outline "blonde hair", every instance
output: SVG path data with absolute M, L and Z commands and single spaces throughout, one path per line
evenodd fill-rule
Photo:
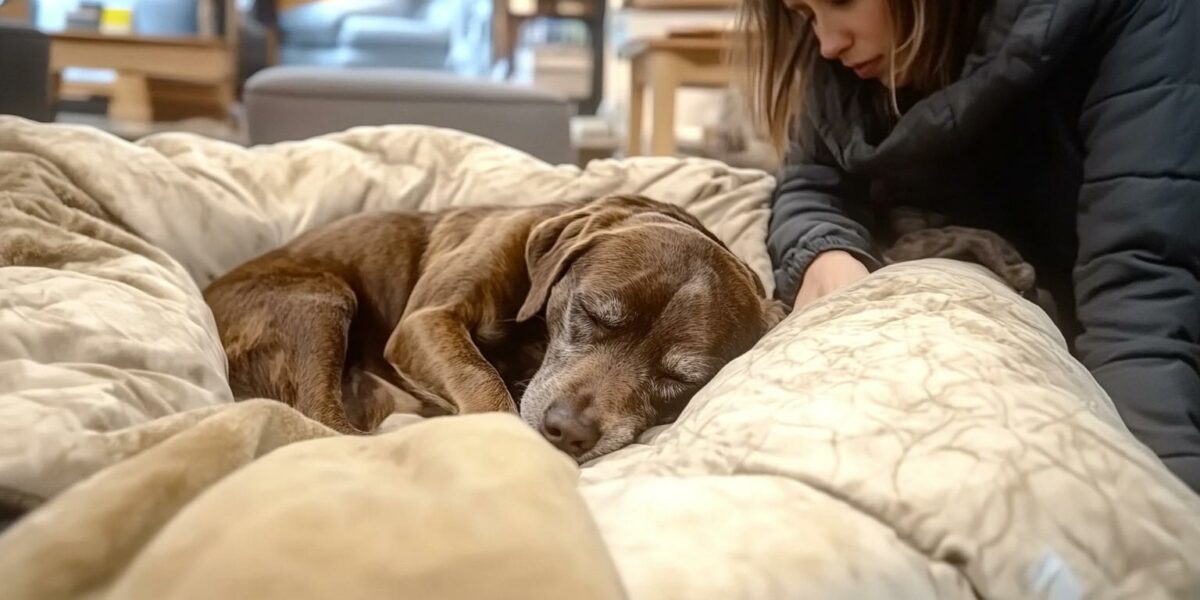
M 781 0 L 741 0 L 731 58 L 755 128 L 767 137 L 777 152 L 782 153 L 795 120 L 801 113 L 810 82 L 809 73 L 819 56 L 819 42 L 806 16 L 787 8 Z M 889 54 L 889 85 L 881 88 L 893 117 L 901 113 L 897 97 L 897 81 L 918 94 L 927 94 L 949 84 L 957 73 L 976 32 L 980 18 L 987 2 L 983 0 L 886 0 L 896 42 Z

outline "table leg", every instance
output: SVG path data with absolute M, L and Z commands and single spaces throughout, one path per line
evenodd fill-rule
M 49 86 L 49 99 L 53 112 L 57 112 L 57 108 L 61 97 L 62 77 L 62 71 L 53 71 L 50 73 Z
M 138 73 L 119 72 L 113 90 L 108 110 L 108 117 L 113 120 L 148 122 L 153 121 L 153 113 L 148 82 L 146 76 Z
M 670 55 L 662 54 L 652 58 L 657 58 L 649 68 L 649 76 L 653 99 L 650 151 L 652 155 L 674 155 L 676 149 L 675 128 L 675 115 L 676 93 L 679 86 L 678 63 Z
M 626 138 L 626 156 L 635 156 L 641 154 L 642 137 L 644 117 L 644 108 L 645 78 L 642 72 L 643 62 L 643 57 L 636 57 L 631 61 L 630 70 L 631 75 L 630 82 L 630 93 L 628 111 L 628 124 Z
M 227 122 L 232 122 L 235 120 L 234 115 L 234 105 L 237 99 L 234 84 L 230 82 L 218 85 L 216 89 L 217 100 L 222 110 L 222 121 Z

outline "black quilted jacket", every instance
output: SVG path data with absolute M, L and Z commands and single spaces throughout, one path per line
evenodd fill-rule
M 1200 0 L 996 0 L 982 21 L 976 43 L 956 83 L 914 103 L 894 125 L 873 116 L 870 87 L 836 64 L 821 62 L 814 74 L 814 91 L 779 180 L 773 206 L 769 240 L 780 298 L 791 303 L 804 270 L 818 251 L 848 249 L 872 265 L 871 236 L 889 205 L 916 205 L 946 214 L 962 225 L 990 228 L 1011 239 L 1038 270 L 1039 282 L 1054 294 L 1076 354 L 1109 393 L 1132 431 L 1194 489 L 1200 490 Z

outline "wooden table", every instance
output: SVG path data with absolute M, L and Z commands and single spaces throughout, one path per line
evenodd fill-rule
M 677 89 L 684 86 L 709 87 L 725 87 L 731 84 L 731 70 L 725 59 L 731 43 L 726 37 L 697 37 L 686 36 L 632 41 L 622 49 L 621 55 L 630 60 L 631 79 L 628 132 L 626 154 L 630 156 L 641 154 L 642 130 L 644 115 L 644 91 L 649 87 L 652 97 L 650 155 L 673 155 L 676 149 L 675 126 L 675 110 Z
M 148 122 L 155 119 L 154 102 L 164 88 L 169 96 L 173 86 L 177 98 L 187 103 L 216 105 L 225 116 L 236 100 L 238 33 L 238 21 L 234 0 L 219 0 L 224 2 L 227 31 L 219 36 L 197 37 L 160 37 L 137 35 L 112 35 L 93 32 L 68 31 L 51 33 L 50 69 L 53 89 L 57 98 L 62 86 L 62 71 L 69 67 L 109 69 L 117 72 L 116 80 L 111 88 L 108 115 L 113 120 Z
M 56 90 L 61 86 L 62 71 L 68 67 L 83 67 L 115 70 L 117 75 L 111 94 L 108 112 L 110 118 L 117 120 L 150 121 L 154 118 L 150 89 L 150 79 L 160 79 L 193 84 L 211 90 L 214 101 L 227 108 L 235 102 L 236 67 L 234 50 L 220 38 L 160 38 L 140 36 L 119 36 L 77 32 L 52 33 L 51 52 L 51 76 Z

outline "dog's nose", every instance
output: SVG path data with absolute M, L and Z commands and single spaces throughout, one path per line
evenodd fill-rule
M 547 412 L 543 421 L 543 435 L 557 448 L 574 457 L 578 457 L 590 451 L 596 444 L 600 437 L 599 427 L 594 420 L 574 411 L 570 407 L 560 403 L 555 403 Z

